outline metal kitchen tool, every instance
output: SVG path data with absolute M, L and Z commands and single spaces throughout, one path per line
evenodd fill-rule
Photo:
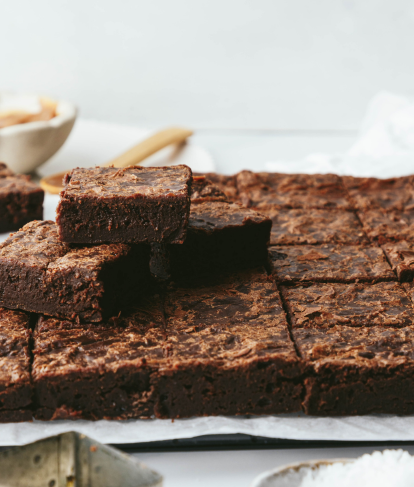
M 69 432 L 22 446 L 0 452 L 0 487 L 7 487 L 162 487 L 163 478 L 156 472 L 139 463 L 129 456 L 111 447 L 104 445 L 76 432 Z

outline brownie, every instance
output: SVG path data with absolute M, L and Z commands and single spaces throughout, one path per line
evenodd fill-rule
M 326 210 L 314 209 L 310 210 L 298 209 L 289 209 L 261 208 L 260 212 L 268 216 L 273 221 L 270 240 L 270 245 L 288 245 L 333 243 L 342 244 L 350 244 L 354 245 L 368 243 L 368 240 L 362 227 L 360 222 L 354 213 L 350 211 L 334 210 Z
M 35 417 L 42 420 L 57 419 L 120 419 L 152 417 L 154 408 L 155 392 L 151 377 L 163 363 L 163 344 L 165 337 L 165 325 L 160 297 L 155 295 L 145 299 L 129 314 L 102 324 L 91 324 L 87 327 L 81 326 L 73 322 L 50 318 L 40 317 L 34 331 L 34 341 L 32 375 L 37 407 Z
M 238 201 L 238 194 L 236 182 L 236 175 L 231 175 L 231 176 L 214 173 L 210 173 L 202 174 L 196 173 L 195 176 L 204 176 L 223 192 L 226 196 L 229 201 Z
M 57 209 L 57 222 L 61 240 L 65 242 L 90 244 L 105 243 L 182 243 L 185 239 L 190 207 L 190 192 L 192 176 L 191 169 L 183 165 L 165 167 L 130 167 L 119 169 L 112 167 L 98 167 L 90 169 L 76 168 L 66 175 L 64 181 L 65 186 Z
M 308 209 L 312 208 L 327 209 L 351 209 L 347 197 L 347 193 L 340 177 L 333 174 L 316 174 L 312 175 L 304 174 L 256 173 L 249 171 L 241 171 L 236 177 L 239 198 L 244 205 L 260 209 L 269 207 L 276 208 L 301 208 Z
M 146 289 L 148 278 L 148 251 L 146 246 L 131 246 L 124 244 L 107 244 L 91 247 L 72 247 L 59 241 L 56 223 L 50 221 L 33 221 L 9 237 L 4 243 L 0 244 L 0 305 L 10 308 L 16 308 L 63 318 L 77 319 L 96 322 L 119 312 L 120 305 L 130 289 L 140 288 L 142 292 Z
M 410 209 L 414 209 L 414 190 L 412 176 L 386 179 L 370 178 L 360 178 L 348 176 L 342 178 L 350 196 L 352 202 L 355 207 L 361 210 L 374 209 L 380 209 L 385 211 L 392 210 L 397 210 L 401 211 Z
M 282 287 L 282 292 L 287 308 L 292 328 L 316 328 L 326 329 L 336 326 L 367 327 L 380 325 L 386 327 L 404 327 L 414 325 L 414 315 L 412 303 L 403 288 L 397 282 L 381 282 L 376 284 L 360 283 L 349 284 L 339 283 L 318 283 L 302 284 L 290 287 Z
M 273 274 L 277 281 L 286 283 L 311 281 L 316 282 L 329 282 L 386 281 L 395 280 L 395 276 L 388 263 L 382 250 L 378 247 L 356 246 L 329 244 L 314 246 L 305 245 L 293 246 L 270 246 L 269 253 Z
M 293 328 L 293 335 L 300 354 L 309 366 L 308 376 L 305 380 L 305 393 L 303 406 L 305 414 L 326 416 L 341 415 L 356 415 L 380 413 L 393 414 L 414 414 L 414 326 L 407 326 L 402 328 L 378 326 L 354 328 L 339 323 L 330 328 Z
M 414 241 L 414 210 L 402 211 L 391 211 L 386 213 L 380 210 L 368 210 L 357 212 L 360 218 L 367 234 L 370 239 L 379 243 L 380 244 L 402 240 Z
M 29 343 L 31 334 L 29 326 L 29 315 L 23 312 L 8 310 L 0 307 L 0 422 L 7 422 L 30 421 L 32 418 L 32 389 L 30 375 L 30 360 Z
M 410 243 L 406 241 L 402 241 L 398 242 L 383 244 L 382 248 L 398 278 L 400 282 L 405 282 L 412 281 L 414 276 L 414 242 Z
M 298 411 L 301 407 L 302 380 L 303 368 L 290 339 L 286 319 L 276 287 L 262 269 L 209 280 L 192 280 L 180 287 L 172 285 L 166 297 L 165 310 L 167 322 L 168 336 L 166 348 L 168 359 L 160 371 L 159 398 L 155 411 L 157 417 L 172 418 L 206 415 L 269 414 Z
M 192 183 L 190 199 L 191 199 L 191 204 L 210 201 L 228 201 L 226 194 L 216 185 L 204 176 L 194 176 Z
M 207 201 L 195 204 L 192 202 L 186 241 L 181 245 L 169 245 L 170 253 L 171 275 L 176 279 L 183 275 L 209 273 L 216 273 L 223 270 L 240 269 L 267 264 L 267 245 L 269 241 L 272 222 L 265 216 L 237 204 L 219 201 Z
M 36 184 L 31 181 L 29 176 L 21 175 L 15 175 L 4 163 L 0 163 L 0 233 L 16 230 L 25 224 L 35 219 L 43 219 L 43 209 L 44 191 Z

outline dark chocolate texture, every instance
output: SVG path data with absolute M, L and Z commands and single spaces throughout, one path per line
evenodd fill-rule
M 59 241 L 56 224 L 51 221 L 33 221 L 9 237 L 4 243 L 0 244 L 0 305 L 54 316 L 87 321 L 100 321 L 118 312 L 125 296 L 131 290 L 138 288 L 142 292 L 148 285 L 148 249 L 143 246 L 129 246 L 125 244 L 105 244 L 93 247 L 71 247 Z
M 255 173 L 251 171 L 241 171 L 236 177 L 239 198 L 244 205 L 260 209 L 265 208 L 300 208 L 309 209 L 313 208 L 326 209 L 351 209 L 350 203 L 347 198 L 347 193 L 340 177 L 333 174 L 322 175 L 266 173 Z
M 236 175 L 231 175 L 231 176 L 214 173 L 199 174 L 197 173 L 193 176 L 205 176 L 209 180 L 224 193 L 229 201 L 238 201 L 238 194 L 236 182 Z
M 65 178 L 65 186 L 57 210 L 57 221 L 61 240 L 70 243 L 94 244 L 99 243 L 182 243 L 185 238 L 190 206 L 190 194 L 192 175 L 191 171 L 186 165 L 165 167 L 130 167 L 122 169 L 111 167 L 100 167 L 89 169 L 74 168 Z
M 156 408 L 157 416 L 174 418 L 198 415 L 271 414 L 297 411 L 301 408 L 302 378 L 303 368 L 290 339 L 285 316 L 276 287 L 263 271 L 257 270 L 230 276 L 200 281 L 189 281 L 187 286 L 173 287 L 167 294 L 165 308 L 168 330 L 167 350 L 168 360 L 160 374 L 160 401 Z
M 6 422 L 29 421 L 32 419 L 32 389 L 30 375 L 30 360 L 29 343 L 31 334 L 29 326 L 29 317 L 26 313 L 0 308 L 0 422 Z
M 401 211 L 394 211 L 384 212 L 380 210 L 368 210 L 357 212 L 360 218 L 367 234 L 370 239 L 380 244 L 402 240 L 406 240 L 414 242 L 414 210 Z
M 327 244 L 315 246 L 304 245 L 294 246 L 270 246 L 269 253 L 273 274 L 278 282 L 319 282 L 334 281 L 338 282 L 375 281 L 388 281 L 396 279 L 394 274 L 381 248 L 370 246 L 358 246 Z
M 399 242 L 383 244 L 382 248 L 398 278 L 400 282 L 412 281 L 414 276 L 414 242 L 410 243 L 406 241 L 401 241 Z

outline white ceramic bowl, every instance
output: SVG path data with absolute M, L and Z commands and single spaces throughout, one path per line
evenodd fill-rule
M 57 110 L 57 115 L 49 121 L 38 121 L 14 125 L 0 129 L 0 161 L 6 163 L 15 173 L 27 173 L 32 171 L 45 162 L 56 153 L 66 140 L 70 133 L 76 120 L 77 112 L 77 108 L 73 104 L 63 101 L 58 101 Z
M 264 472 L 253 481 L 250 487 L 299 487 L 308 471 L 323 468 L 334 463 L 349 463 L 355 461 L 352 459 L 330 459 L 328 460 L 322 460 L 303 462 L 284 466 L 271 471 Z

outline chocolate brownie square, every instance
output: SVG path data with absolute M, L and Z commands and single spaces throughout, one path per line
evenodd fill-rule
M 324 244 L 325 243 L 348 244 L 353 245 L 364 244 L 369 242 L 362 227 L 360 222 L 354 213 L 350 211 L 332 210 L 324 210 L 314 209 L 310 210 L 298 209 L 287 209 L 263 208 L 259 211 L 268 217 L 273 221 L 270 240 L 271 245 Z
M 414 209 L 414 190 L 412 177 L 403 177 L 386 179 L 370 178 L 359 178 L 348 176 L 342 178 L 350 196 L 352 202 L 355 207 L 361 210 L 377 209 L 386 211 L 393 210 L 397 210 L 401 211 L 405 210 Z
M 236 182 L 236 175 L 231 175 L 231 176 L 214 173 L 209 173 L 203 174 L 195 173 L 194 176 L 204 176 L 223 192 L 226 196 L 229 201 L 238 201 L 238 194 Z
M 29 326 L 29 315 L 23 312 L 8 310 L 0 307 L 0 418 L 0 422 L 9 422 L 30 421 L 32 418 L 32 389 L 30 375 L 30 360 L 29 343 L 31 334 Z
M 194 275 L 208 273 L 215 273 L 225 270 L 234 270 L 267 264 L 268 255 L 267 250 L 272 222 L 268 217 L 234 203 L 218 201 L 208 201 L 191 205 L 190 215 L 186 241 L 181 245 L 169 245 L 171 270 L 172 278 L 177 279 L 184 275 Z
M 382 248 L 385 253 L 390 264 L 397 275 L 400 282 L 412 281 L 414 276 L 414 242 L 410 243 L 406 241 L 399 241 L 401 242 L 390 243 L 382 245 Z
M 53 318 L 40 317 L 34 332 L 34 341 L 32 375 L 37 409 L 34 417 L 41 420 L 58 419 L 123 419 L 153 416 L 155 393 L 152 377 L 163 363 L 163 344 L 165 337 L 165 325 L 161 300 L 156 294 L 141 301 L 131 313 L 101 324 L 90 324 L 86 327 L 69 321 L 63 321 Z
M 414 243 L 414 210 L 412 210 L 401 212 L 397 211 L 383 212 L 379 210 L 368 210 L 357 212 L 360 218 L 367 235 L 372 241 L 376 241 L 380 244 L 402 240 L 413 241 Z
M 396 327 L 404 327 L 414 325 L 414 312 L 412 304 L 406 293 L 399 283 L 393 282 L 381 282 L 376 284 L 360 283 L 349 284 L 337 283 L 322 283 L 300 284 L 290 287 L 282 286 L 282 291 L 289 315 L 292 328 L 316 328 L 326 329 L 337 326 L 367 327 L 371 326 Z
M 16 230 L 25 224 L 35 219 L 43 219 L 43 207 L 44 191 L 36 184 L 31 181 L 29 176 L 19 175 L 15 175 L 9 170 L 5 164 L 0 163 L 0 233 Z
M 119 169 L 112 167 L 98 167 L 90 169 L 76 168 L 66 175 L 64 182 L 65 186 L 57 210 L 57 222 L 61 240 L 65 242 L 90 244 L 105 243 L 182 243 L 185 238 L 190 206 L 190 194 L 192 175 L 190 168 L 183 165 L 165 167 L 130 167 Z
M 312 175 L 302 174 L 256 173 L 249 171 L 241 171 L 236 177 L 238 191 L 241 202 L 246 206 L 260 209 L 269 207 L 276 208 L 300 208 L 309 209 L 313 208 L 326 209 L 340 209 L 344 210 L 352 208 L 347 198 L 347 193 L 340 177 L 333 174 L 316 174 Z
M 278 282 L 324 282 L 329 281 L 333 282 L 384 281 L 395 280 L 395 276 L 382 250 L 378 247 L 356 246 L 329 244 L 314 246 L 305 245 L 295 246 L 271 246 L 269 250 L 272 272 Z
M 168 330 L 167 350 L 168 360 L 160 373 L 159 391 L 160 400 L 156 407 L 157 417 L 173 418 L 206 415 L 267 414 L 299 411 L 301 406 L 302 380 L 303 368 L 291 341 L 285 316 L 276 287 L 262 270 L 257 270 L 204 281 L 193 280 L 180 287 L 172 286 L 167 293 L 165 308 Z
M 33 221 L 9 237 L 4 243 L 0 244 L 0 305 L 10 308 L 16 308 L 58 317 L 98 322 L 114 314 L 118 313 L 125 296 L 132 290 L 144 291 L 148 286 L 149 273 L 148 264 L 149 257 L 146 246 L 129 246 L 125 244 L 113 244 L 90 247 L 72 247 L 59 241 L 56 223 L 50 221 Z
M 323 416 L 346 415 L 358 415 L 379 413 L 392 414 L 414 414 L 414 326 L 407 326 L 403 328 L 376 326 L 354 328 L 339 323 L 330 328 L 316 327 L 294 328 L 292 333 L 300 354 L 309 366 L 308 376 L 305 380 L 305 393 L 303 407 L 306 414 Z

